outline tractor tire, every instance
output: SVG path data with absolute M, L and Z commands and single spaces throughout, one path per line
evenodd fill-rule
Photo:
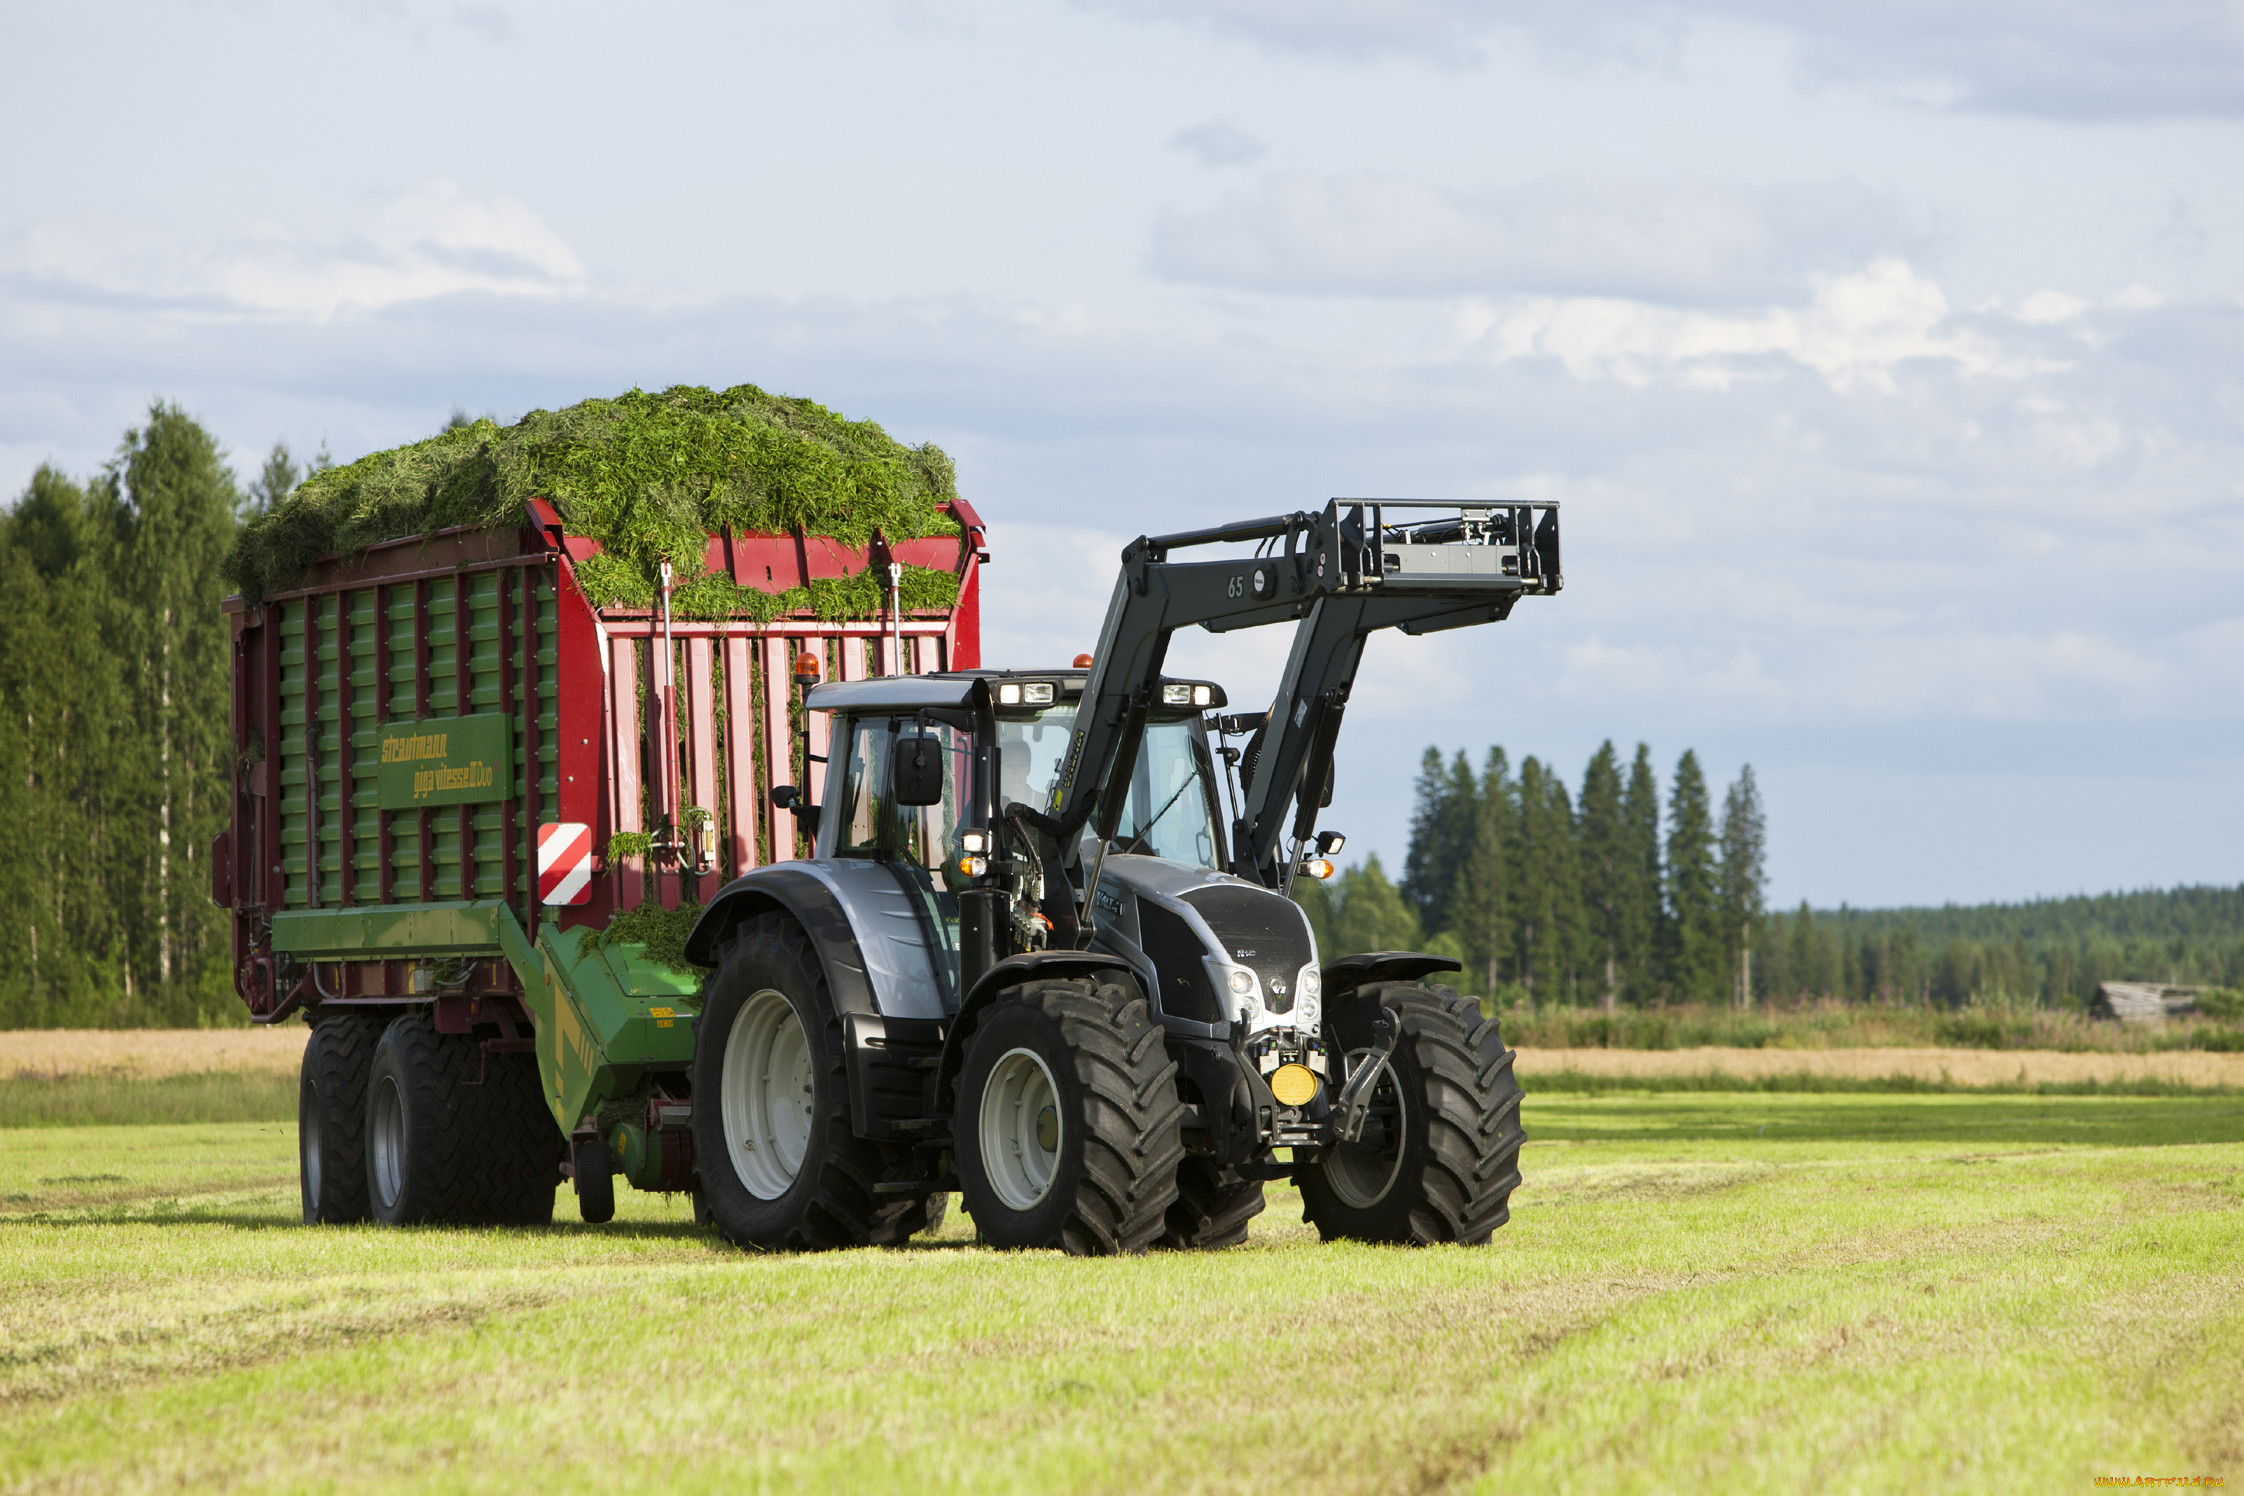
M 305 1224 L 348 1224 L 366 1221 L 370 1213 L 365 1158 L 365 1092 L 373 1054 L 383 1028 L 382 1020 L 344 1013 L 315 1023 L 302 1060 L 299 1100 L 299 1151 L 302 1216 Z
M 1215 1249 L 1238 1245 L 1246 1240 L 1250 1221 L 1266 1208 L 1263 1181 L 1241 1178 L 1234 1168 L 1218 1164 L 1209 1156 L 1187 1154 L 1177 1171 L 1178 1197 L 1166 1212 L 1166 1225 L 1158 1245 L 1170 1249 Z
M 998 996 L 979 1016 L 958 1079 L 952 1132 L 963 1199 L 982 1239 L 1002 1249 L 1055 1248 L 1076 1256 L 1143 1252 L 1160 1237 L 1178 1193 L 1182 1107 L 1164 1037 L 1136 983 L 1117 974 L 1094 977 L 1026 982 Z
M 1513 1074 L 1513 1055 L 1494 1020 L 1483 1017 L 1475 1000 L 1412 983 L 1386 983 L 1360 989 L 1327 1006 L 1326 1034 L 1329 1052 L 1355 1065 L 1374 1042 L 1373 1024 L 1384 1007 L 1396 1010 L 1402 1028 L 1384 1077 L 1374 1092 L 1374 1113 L 1386 1130 L 1378 1146 L 1342 1145 L 1327 1149 L 1295 1175 L 1304 1200 L 1304 1217 L 1325 1238 L 1391 1243 L 1483 1245 L 1508 1218 L 1508 1200 L 1520 1181 L 1517 1160 L 1524 1137 L 1519 1118 L 1522 1093 Z
M 693 1129 L 702 1204 L 723 1237 L 742 1247 L 796 1251 L 901 1244 L 926 1226 L 927 1202 L 923 1196 L 882 1194 L 876 1186 L 918 1170 L 910 1150 L 856 1137 L 849 1117 L 844 1030 L 817 955 L 799 924 L 783 914 L 764 914 L 741 925 L 722 951 L 697 1030 L 693 1075 Z
M 564 1141 L 545 1105 L 534 1060 L 524 1053 L 484 1053 L 474 1036 L 438 1034 L 428 1011 L 417 1011 L 393 1020 L 377 1044 L 366 1090 L 366 1144 L 367 1186 L 373 1218 L 383 1224 L 543 1225 L 551 1223 Z
M 611 1151 L 604 1138 L 595 1135 L 579 1141 L 574 1150 L 572 1176 L 580 1217 L 586 1224 L 604 1224 L 613 1220 L 615 1212 L 615 1169 Z

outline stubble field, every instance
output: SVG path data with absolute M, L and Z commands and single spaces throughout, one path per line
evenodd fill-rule
M 1098 1262 L 984 1251 L 963 1220 L 905 1250 L 790 1258 L 744 1256 L 694 1228 L 684 1201 L 626 1194 L 614 1226 L 581 1227 L 566 1193 L 551 1231 L 307 1229 L 295 1224 L 293 1128 L 280 1123 L 0 1129 L 0 1486 L 18 1490 L 663 1490 L 1522 1491 L 2090 1489 L 2097 1475 L 2244 1475 L 2244 1107 L 2233 1097 L 1672 1093 L 1529 1098 L 1526 1184 L 1492 1247 L 1416 1251 L 1319 1244 L 1283 1187 L 1240 1250 Z

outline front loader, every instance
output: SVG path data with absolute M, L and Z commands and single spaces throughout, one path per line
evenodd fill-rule
M 1095 653 L 1075 669 L 958 671 L 817 685 L 802 703 L 831 722 L 817 794 L 782 785 L 774 802 L 816 822 L 813 856 L 749 871 L 708 902 L 686 952 L 715 970 L 702 991 L 690 1078 L 692 1153 L 702 1211 L 736 1242 L 783 1249 L 897 1242 L 923 1227 L 943 1194 L 960 1191 L 982 1237 L 997 1245 L 1097 1254 L 1242 1241 L 1269 1179 L 1293 1178 L 1325 1239 L 1481 1243 L 1506 1219 L 1522 1140 L 1511 1052 L 1477 1003 L 1423 980 L 1458 963 L 1412 952 L 1321 954 L 1289 889 L 1304 867 L 1341 843 L 1314 823 L 1330 796 L 1333 748 L 1368 636 L 1388 627 L 1413 635 L 1503 620 L 1521 596 L 1560 589 L 1557 506 L 1336 499 L 1322 510 L 1138 541 L 1128 546 Z M 1269 710 L 1235 716 L 1220 685 L 1162 674 L 1170 635 L 1194 623 L 1213 631 L 1293 623 L 1293 648 Z M 1189 559 L 1217 547 L 1253 546 L 1249 556 Z

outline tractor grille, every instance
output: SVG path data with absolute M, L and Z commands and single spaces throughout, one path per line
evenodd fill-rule
M 1138 900 L 1143 949 L 1152 960 L 1160 979 L 1159 1012 L 1212 1025 L 1223 1020 L 1204 962 L 1209 951 L 1183 918 L 1146 899 Z
M 1292 1010 L 1299 970 L 1313 959 L 1313 942 L 1305 915 L 1292 901 L 1264 889 L 1236 885 L 1217 885 L 1193 890 L 1181 896 L 1203 917 L 1222 943 L 1226 956 L 1256 972 L 1263 987 L 1265 1008 L 1276 1014 Z

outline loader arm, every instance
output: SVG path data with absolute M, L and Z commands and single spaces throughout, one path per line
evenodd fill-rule
M 1234 829 L 1233 868 L 1271 888 L 1289 887 L 1295 859 L 1284 852 L 1289 802 L 1297 804 L 1290 831 L 1297 842 L 1312 830 L 1344 710 L 1369 634 L 1390 627 L 1418 634 L 1504 619 L 1523 593 L 1556 593 L 1560 586 L 1557 505 L 1335 499 L 1323 509 L 1159 537 L 1142 537 L 1126 546 L 1065 761 L 1040 826 L 1066 849 L 1087 824 L 1104 841 L 1114 837 L 1148 717 L 1157 706 L 1167 648 L 1174 630 L 1196 623 L 1216 633 L 1289 621 L 1299 625 Z M 1256 543 L 1253 557 L 1176 561 L 1172 553 L 1205 545 Z

